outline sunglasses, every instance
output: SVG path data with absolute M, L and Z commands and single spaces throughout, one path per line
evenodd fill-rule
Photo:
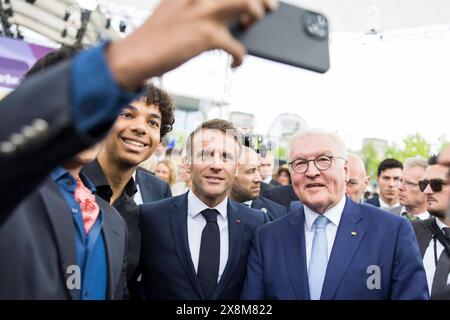
M 419 183 L 419 187 L 422 192 L 424 192 L 428 185 L 429 184 L 432 191 L 434 192 L 438 192 L 442 191 L 443 187 L 443 186 L 447 184 L 447 181 L 439 179 L 432 179 L 430 180 L 420 180 Z

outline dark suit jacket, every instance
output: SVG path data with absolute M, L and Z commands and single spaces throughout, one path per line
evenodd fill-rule
M 162 180 L 143 168 L 138 167 L 136 171 L 136 182 L 139 186 L 143 201 L 143 203 L 148 203 L 172 197 L 171 190 L 169 184 Z
M 288 185 L 284 186 L 280 186 L 276 187 L 266 190 L 262 193 L 262 196 L 267 198 L 277 203 L 282 205 L 288 210 L 292 201 L 297 201 L 299 200 L 295 193 L 294 192 L 292 185 Z
M 364 203 L 370 204 L 376 207 L 380 207 L 379 197 L 380 196 L 376 195 L 372 198 L 365 201 L 367 202 Z
M 1 197 L 0 224 L 21 200 L 29 194 L 46 178 L 50 171 L 72 156 L 100 140 L 107 132 L 115 119 L 106 119 L 97 129 L 82 135 L 75 127 L 76 120 L 73 114 L 70 90 L 70 70 L 71 62 L 69 61 L 43 71 L 24 81 L 22 85 L 0 102 L 1 123 L 0 128 L 0 144 L 8 142 L 12 134 L 18 134 L 23 140 L 22 145 L 14 152 L 9 154 L 0 147 L 0 193 Z M 91 113 L 93 101 L 84 101 L 80 111 Z M 27 135 L 23 134 L 24 129 L 28 130 Z
M 419 246 L 420 251 L 422 258 L 423 258 L 427 249 L 429 245 L 432 240 L 434 234 L 433 234 L 431 225 L 436 223 L 435 221 L 435 217 L 425 220 L 417 220 L 410 222 L 412 223 Z M 448 285 L 441 289 L 431 295 L 431 299 L 441 300 L 440 299 L 446 300 L 450 300 L 450 286 Z
M 187 192 L 185 194 L 149 204 L 141 205 L 142 244 L 141 248 L 142 284 L 145 297 L 149 299 L 165 300 L 169 299 L 178 300 L 194 300 L 205 299 L 196 275 L 189 248 L 187 229 Z M 246 272 L 248 256 L 255 228 L 263 223 L 263 217 L 259 212 L 228 199 L 229 256 L 225 269 L 216 290 L 213 295 L 213 299 L 228 300 L 234 300 L 239 298 L 242 288 Z
M 405 219 L 380 210 L 372 206 L 357 204 L 347 199 L 330 256 L 324 282 L 321 299 L 325 300 L 414 299 L 428 299 L 428 290 L 425 273 L 414 233 L 409 222 Z M 248 264 L 248 272 L 242 295 L 244 299 L 260 299 L 305 300 L 310 298 L 309 291 L 306 259 L 304 206 L 296 211 L 289 213 L 280 219 L 257 229 Z M 374 275 L 379 281 L 379 288 L 369 288 L 368 283 L 373 284 L 377 281 L 369 279 Z
M 283 206 L 275 202 L 264 197 L 258 197 L 252 201 L 252 203 L 251 207 L 255 209 L 260 210 L 266 213 L 269 219 L 264 222 L 270 222 L 276 220 L 286 214 L 286 208 Z
M 57 186 L 49 177 L 36 191 L 32 193 L 16 208 L 8 219 L 0 227 L 0 299 L 78 299 L 80 290 L 69 290 L 66 284 L 69 277 L 74 273 L 67 268 L 76 264 L 75 228 L 71 210 Z M 107 299 L 122 299 L 126 293 L 125 271 L 126 267 L 125 247 L 126 243 L 126 228 L 124 222 L 118 213 L 98 196 L 97 201 L 104 216 L 103 231 L 107 261 Z

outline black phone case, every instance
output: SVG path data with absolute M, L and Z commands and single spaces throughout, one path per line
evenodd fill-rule
M 326 18 L 322 14 L 280 2 L 279 8 L 275 11 L 269 13 L 261 20 L 247 30 L 244 29 L 237 23 L 231 26 L 231 33 L 245 45 L 249 54 L 259 57 L 302 68 L 317 72 L 324 73 L 329 69 L 328 22 Z

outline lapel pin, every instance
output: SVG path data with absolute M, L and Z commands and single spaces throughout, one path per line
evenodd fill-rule
M 354 231 L 352 231 L 351 234 L 351 236 L 357 236 L 357 233 Z
M 239 218 L 238 217 L 235 221 L 236 224 L 240 224 L 240 222 L 241 222 Z
M 261 211 L 265 213 L 267 213 L 267 209 L 265 208 L 261 208 Z

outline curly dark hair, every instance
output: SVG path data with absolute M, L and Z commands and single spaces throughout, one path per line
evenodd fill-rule
M 160 112 L 162 117 L 160 130 L 160 139 L 162 140 L 163 137 L 173 129 L 173 125 L 175 121 L 174 115 L 174 111 L 175 107 L 174 101 L 167 92 L 157 87 L 150 82 L 149 82 L 144 85 L 143 92 L 145 93 L 141 96 L 141 100 L 144 101 L 148 105 L 152 105 L 157 106 Z

